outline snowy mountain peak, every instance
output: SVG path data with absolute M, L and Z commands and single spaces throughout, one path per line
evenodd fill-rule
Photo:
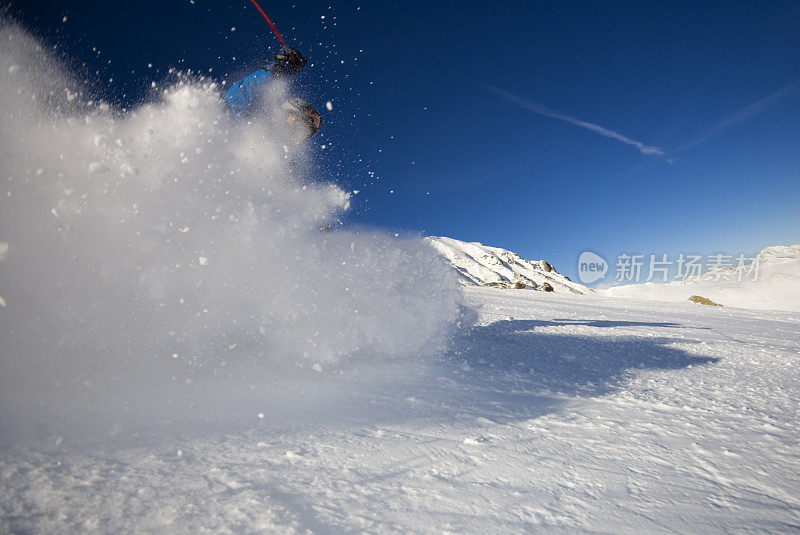
M 491 286 L 505 288 L 533 289 L 543 291 L 569 292 L 579 294 L 592 293 L 592 289 L 572 281 L 567 277 L 557 272 L 551 264 L 544 260 L 535 261 L 523 259 L 519 254 L 500 248 L 487 246 L 477 242 L 467 242 L 445 237 L 427 237 L 426 241 L 445 257 L 457 272 L 461 283 L 466 286 Z
M 774 263 L 800 260 L 800 244 L 794 244 L 796 245 L 782 246 L 781 245 L 768 247 L 761 251 L 758 256 L 761 263 Z

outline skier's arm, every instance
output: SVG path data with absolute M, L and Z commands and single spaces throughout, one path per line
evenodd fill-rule
M 271 79 L 271 75 L 266 69 L 259 69 L 259 70 L 234 83 L 228 90 L 225 95 L 226 100 L 229 106 L 238 120 L 245 120 L 255 112 L 264 87 Z
M 225 97 L 227 102 L 237 119 L 241 121 L 246 119 L 252 115 L 257 109 L 264 87 L 270 80 L 272 76 L 270 72 L 265 69 L 259 69 L 259 70 L 234 83 L 227 91 Z
M 238 120 L 243 121 L 257 112 L 264 88 L 273 76 L 281 78 L 297 74 L 307 62 L 306 58 L 297 50 L 286 46 L 280 53 L 275 55 L 275 61 L 269 66 L 259 70 L 234 83 L 226 93 L 225 98 Z

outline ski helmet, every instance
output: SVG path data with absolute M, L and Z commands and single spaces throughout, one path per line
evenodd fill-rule
M 287 100 L 282 104 L 281 109 L 285 111 L 287 124 L 301 124 L 304 128 L 304 133 L 303 138 L 297 141 L 305 141 L 318 131 L 322 122 L 319 112 L 312 106 L 304 100 L 299 98 L 292 98 Z

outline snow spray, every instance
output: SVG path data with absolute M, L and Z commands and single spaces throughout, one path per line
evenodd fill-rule
M 337 186 L 288 172 L 280 129 L 271 123 L 238 125 L 226 108 L 216 82 L 180 75 L 154 89 L 148 101 L 126 111 L 93 98 L 91 85 L 79 80 L 47 47 L 11 22 L 0 26 L 0 287 L 0 411 L 36 406 L 40 411 L 88 411 L 119 407 L 129 410 L 136 400 L 168 401 L 192 389 L 198 380 L 245 377 L 250 381 L 287 372 L 316 375 L 357 359 L 374 362 L 435 352 L 444 347 L 458 312 L 460 297 L 457 282 L 434 251 L 420 240 L 400 240 L 380 232 L 320 231 L 349 207 L 350 196 Z M 287 87 L 277 84 L 265 99 L 268 106 L 284 100 Z

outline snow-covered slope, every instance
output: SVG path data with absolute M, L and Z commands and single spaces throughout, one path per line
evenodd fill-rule
M 665 284 L 649 283 L 608 288 L 600 292 L 615 297 L 623 297 L 667 301 L 686 301 L 693 295 L 700 295 L 724 306 L 750 309 L 800 311 L 800 245 L 768 247 L 759 253 L 757 276 L 750 272 L 750 266 L 743 268 L 719 268 L 701 276 Z
M 76 433 L 74 422 L 56 418 L 47 405 L 26 413 L 26 428 L 0 436 L 19 443 L 0 449 L 0 533 L 438 533 L 796 533 L 800 520 L 799 366 L 799 314 L 697 306 L 690 303 L 621 303 L 604 297 L 465 287 L 466 305 L 478 313 L 477 325 L 457 335 L 452 349 L 435 359 L 383 362 L 295 379 L 275 376 L 263 383 L 246 376 L 196 382 L 195 428 L 177 428 L 174 420 L 158 422 L 136 429 L 127 413 L 96 415 L 97 436 Z
M 430 237 L 425 240 L 444 256 L 458 273 L 460 282 L 466 286 L 493 286 L 505 288 L 527 288 L 543 291 L 569 292 L 580 294 L 592 293 L 592 289 L 572 281 L 567 277 L 557 272 L 553 266 L 544 260 L 534 261 L 522 259 L 518 254 L 504 249 L 488 246 L 475 242 L 467 242 L 445 237 Z

